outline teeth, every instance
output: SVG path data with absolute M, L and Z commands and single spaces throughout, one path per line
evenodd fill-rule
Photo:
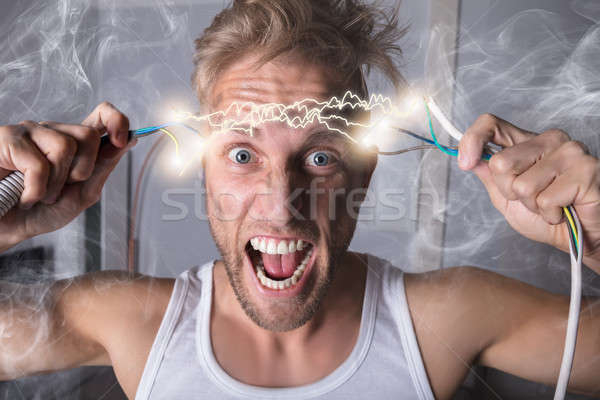
M 284 255 L 286 254 L 304 250 L 308 245 L 302 239 L 294 240 L 281 240 L 269 239 L 262 237 L 255 237 L 250 240 L 251 245 L 254 250 L 259 251 L 263 253 Z
M 261 261 L 259 261 L 256 270 L 256 274 L 259 280 L 263 286 L 273 289 L 277 290 L 281 290 L 289 288 L 294 285 L 298 283 L 302 276 L 308 262 L 312 255 L 313 250 L 311 249 L 306 255 L 300 265 L 296 269 L 291 277 L 281 281 L 277 281 L 269 278 L 265 275 L 264 267 Z M 264 243 L 264 238 L 260 243 L 260 248 Z M 269 249 L 271 246 L 269 242 Z
M 267 253 L 270 254 L 276 254 L 277 250 L 277 246 L 275 241 L 274 239 L 270 239 L 268 242 L 267 249 Z
M 283 241 L 280 241 L 277 247 L 277 254 L 283 254 L 281 255 L 288 254 L 288 245 L 286 241 L 282 240 Z

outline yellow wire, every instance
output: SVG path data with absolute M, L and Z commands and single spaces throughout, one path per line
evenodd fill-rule
M 179 157 L 179 145 L 178 141 L 174 135 L 166 129 L 165 128 L 161 128 L 160 131 L 167 135 L 173 142 L 175 146 L 175 152 L 177 157 Z
M 563 207 L 563 210 L 567 218 L 572 230 L 576 246 L 579 248 L 578 235 L 577 229 L 572 216 L 570 212 L 567 207 Z

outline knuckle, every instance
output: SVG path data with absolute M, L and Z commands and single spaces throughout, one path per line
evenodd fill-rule
M 111 103 L 107 101 L 102 101 L 98 106 L 98 108 L 107 109 L 115 109 L 114 105 Z
M 547 210 L 552 207 L 552 198 L 542 193 L 536 198 L 536 202 L 539 208 L 545 210 Z
M 522 179 L 516 179 L 513 184 L 512 188 L 516 195 L 520 197 L 520 198 L 533 196 L 534 191 L 534 187 L 524 180 Z
M 82 136 L 84 140 L 92 140 L 97 139 L 99 142 L 100 138 L 100 133 L 97 128 L 86 126 L 81 126 L 81 136 Z
M 489 113 L 484 113 L 478 118 L 481 120 L 484 122 L 485 122 L 490 125 L 495 125 L 498 123 L 499 119 L 496 115 Z
M 97 147 L 100 144 L 101 138 L 100 132 L 96 128 L 84 126 L 81 126 L 78 133 L 77 139 L 82 142 L 93 145 L 93 147 Z
M 512 172 L 514 164 L 511 159 L 501 152 L 495 155 L 490 159 L 489 163 L 489 167 L 493 173 L 500 174 L 507 174 Z
M 600 161 L 594 157 L 589 155 L 585 155 L 580 161 L 582 172 L 585 176 L 595 176 L 599 175 L 600 169 Z
M 491 130 L 497 130 L 499 126 L 500 122 L 500 118 L 493 114 L 489 113 L 486 113 L 479 116 L 477 121 L 486 127 Z
M 120 126 L 129 126 L 129 121 L 128 117 L 124 115 L 124 114 L 117 110 L 116 111 L 113 117 L 116 123 Z
M 565 155 L 573 157 L 581 156 L 586 154 L 586 149 L 584 145 L 580 142 L 570 140 L 566 142 L 561 145 L 560 150 Z
M 93 168 L 91 167 L 84 168 L 80 167 L 73 169 L 70 175 L 71 178 L 75 181 L 84 181 L 88 180 L 91 176 L 93 172 Z
M 69 136 L 60 134 L 56 136 L 54 141 L 55 145 L 55 151 L 61 156 L 65 157 L 74 155 L 77 149 L 77 144 L 75 140 Z
M 18 126 L 0 126 L 0 135 L 3 139 L 4 140 L 8 140 L 9 138 L 13 138 L 20 135 L 20 134 L 22 130 L 21 128 L 20 130 Z
M 47 177 L 49 174 L 50 170 L 50 166 L 48 161 L 47 160 L 40 157 L 36 157 L 32 159 L 30 168 L 31 172 L 39 177 Z
M 558 143 L 564 143 L 569 141 L 570 139 L 569 135 L 564 131 L 559 129 L 550 129 L 552 130 L 545 131 L 542 135 L 550 138 Z

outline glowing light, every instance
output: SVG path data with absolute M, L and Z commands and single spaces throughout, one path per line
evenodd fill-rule
M 175 146 L 175 157 L 180 157 L 179 148 L 179 143 L 177 139 L 171 132 L 164 128 L 161 128 L 160 131 L 165 134 L 171 139 Z
M 176 167 L 178 169 L 182 167 L 183 165 L 183 161 L 181 157 L 176 155 L 176 156 L 173 157 L 172 162 L 175 168 Z
M 331 132 L 338 132 L 355 143 L 359 142 L 366 147 L 383 144 L 394 137 L 391 135 L 394 119 L 402 119 L 411 115 L 419 103 L 419 97 L 412 95 L 403 96 L 398 103 L 394 103 L 391 98 L 378 94 L 371 95 L 367 101 L 348 90 L 342 97 L 332 97 L 324 102 L 310 97 L 287 105 L 278 103 L 256 104 L 251 102 L 231 104 L 227 109 L 203 115 L 199 115 L 184 111 L 173 110 L 170 120 L 185 121 L 195 121 L 209 127 L 213 134 L 234 131 L 252 135 L 257 126 L 271 122 L 283 123 L 294 129 L 300 129 L 316 123 L 323 125 Z M 160 128 L 161 132 L 169 136 L 175 145 L 175 165 L 181 167 L 181 174 L 202 152 L 202 143 L 190 159 L 181 157 L 179 143 L 176 137 L 166 129 Z M 342 111 L 354 114 L 367 113 L 373 116 L 368 122 L 355 121 L 342 115 Z M 357 131 L 365 132 L 362 136 Z
M 333 97 L 326 101 L 321 101 L 311 98 L 307 98 L 288 105 L 278 103 L 258 104 L 249 102 L 245 103 L 233 103 L 225 110 L 199 116 L 189 113 L 182 112 L 183 119 L 205 122 L 211 127 L 214 133 L 237 131 L 251 135 L 256 127 L 262 124 L 270 122 L 282 122 L 295 129 L 303 128 L 313 123 L 317 122 L 326 126 L 328 130 L 342 134 L 354 142 L 358 142 L 351 133 L 351 129 L 358 128 L 369 129 L 375 126 L 371 123 L 363 123 L 351 120 L 335 113 L 344 110 L 374 112 L 396 118 L 404 118 L 411 114 L 418 103 L 412 100 L 408 103 L 410 107 L 395 105 L 391 98 L 378 94 L 371 95 L 368 100 L 364 100 L 348 90 L 341 98 Z

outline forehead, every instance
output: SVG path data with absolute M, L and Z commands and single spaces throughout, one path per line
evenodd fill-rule
M 226 110 L 232 103 L 253 103 L 258 105 L 269 103 L 291 104 L 306 99 L 325 100 L 334 95 L 335 91 L 331 74 L 325 67 L 309 62 L 299 57 L 286 56 L 278 58 L 258 66 L 258 57 L 247 56 L 234 63 L 220 73 L 214 86 L 210 97 L 211 111 Z
M 322 106 L 335 96 L 340 97 L 341 88 L 337 85 L 331 70 L 321 65 L 309 62 L 301 58 L 288 55 L 260 65 L 256 57 L 246 57 L 231 65 L 219 75 L 210 96 L 211 111 L 218 121 L 214 126 L 221 132 L 231 132 L 230 126 L 235 126 L 238 133 L 255 133 L 261 131 L 265 137 L 270 134 L 279 136 L 284 133 L 293 131 L 297 137 L 313 134 L 315 130 L 333 134 L 327 136 L 331 139 L 338 135 L 347 141 L 351 130 L 348 121 L 354 121 L 357 116 L 354 111 L 345 109 L 340 110 L 337 106 Z

